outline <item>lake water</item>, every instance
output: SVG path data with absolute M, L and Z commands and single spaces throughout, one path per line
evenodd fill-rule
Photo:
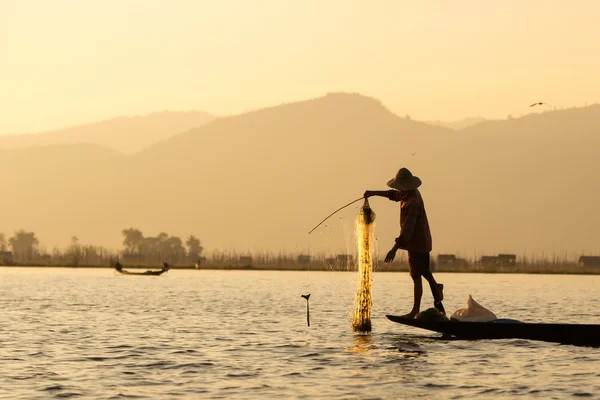
M 99 399 L 128 398 L 413 398 L 514 398 L 519 396 L 543 398 L 600 397 L 600 349 L 522 340 L 469 341 L 440 339 L 438 334 L 390 322 L 384 315 L 409 312 L 412 300 L 412 284 L 407 273 L 374 272 L 372 334 L 363 337 L 352 333 L 350 316 L 357 283 L 356 272 L 171 271 L 160 277 L 117 276 L 110 269 L 25 268 L 0 268 L 0 397 L 14 399 L 82 398 Z M 501 317 L 540 322 L 600 323 L 600 276 L 561 276 L 439 273 L 435 277 L 445 285 L 445 308 L 450 313 L 465 306 L 468 295 Z M 310 328 L 306 322 L 306 301 L 299 296 L 310 292 Z M 425 292 L 423 303 L 428 308 L 432 302 L 431 293 Z

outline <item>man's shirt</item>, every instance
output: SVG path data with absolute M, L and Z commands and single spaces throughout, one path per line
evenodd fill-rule
M 395 191 L 390 197 L 391 200 L 400 201 L 400 224 L 401 230 L 400 235 L 396 240 L 397 245 L 402 249 L 412 252 L 427 253 L 432 250 L 432 239 L 424 204 L 422 197 L 418 189 L 408 192 L 403 196 L 401 192 Z

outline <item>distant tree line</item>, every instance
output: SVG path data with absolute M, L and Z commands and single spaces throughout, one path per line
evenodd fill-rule
M 126 248 L 121 254 L 125 262 L 137 262 L 137 264 L 158 263 L 167 262 L 175 264 L 189 264 L 193 265 L 202 262 L 202 258 L 203 248 L 199 239 L 195 235 L 190 235 L 185 242 L 185 248 L 182 239 L 176 236 L 170 236 L 166 233 L 162 232 L 156 237 L 144 237 L 143 233 L 139 230 L 134 228 L 129 228 L 122 231 L 124 237 L 123 244 Z
M 48 252 L 41 244 L 33 231 L 17 230 L 11 238 L 0 232 L 0 265 L 99 266 L 112 266 L 116 260 L 120 260 L 123 264 L 135 266 L 160 266 L 164 261 L 176 267 L 221 268 L 298 269 L 317 269 L 333 271 L 356 271 L 355 256 L 351 254 L 332 254 L 324 252 L 310 254 L 263 251 L 243 252 L 216 249 L 206 256 L 200 240 L 194 235 L 188 236 L 184 242 L 181 238 L 162 232 L 155 236 L 145 237 L 139 229 L 130 228 L 122 230 L 123 249 L 116 251 L 99 246 L 81 244 L 78 236 L 73 236 L 69 245 L 63 249 L 55 248 Z M 586 271 L 600 274 L 600 267 L 584 268 L 577 259 L 571 259 L 565 255 L 522 255 L 518 257 L 514 255 L 502 262 L 502 256 L 484 256 L 464 257 L 446 254 L 432 257 L 432 268 L 439 271 L 472 272 L 527 272 L 531 273 L 552 272 L 568 273 Z M 375 271 L 403 271 L 408 269 L 407 257 L 402 252 L 391 265 L 376 260 Z M 494 262 L 488 265 L 485 261 L 490 259 Z
M 15 232 L 14 236 L 7 240 L 4 234 L 0 232 L 0 251 L 7 251 L 11 248 L 14 259 L 19 259 L 28 260 L 36 258 L 39 255 L 38 250 L 39 242 L 34 233 L 23 230 Z
M 16 231 L 13 236 L 7 239 L 5 233 L 0 233 L 0 264 L 37 265 L 95 266 L 112 265 L 118 258 L 124 262 L 139 265 L 161 265 L 164 261 L 172 264 L 189 265 L 200 264 L 203 260 L 203 249 L 200 239 L 193 235 L 189 236 L 184 243 L 181 238 L 162 233 L 155 237 L 145 237 L 140 230 L 132 228 L 122 230 L 124 250 L 118 251 L 112 251 L 100 246 L 81 244 L 78 236 L 72 236 L 70 244 L 65 249 L 53 248 L 50 252 L 41 246 L 35 233 L 22 230 Z
M 111 260 L 116 259 L 117 254 L 101 246 L 89 245 L 80 245 L 78 237 L 72 236 L 71 243 L 66 249 L 62 250 L 55 248 L 50 251 L 41 246 L 35 233 L 22 230 L 17 230 L 12 237 L 7 240 L 5 234 L 0 233 L 0 264 L 11 264 L 60 265 L 67 265 L 71 266 L 86 265 L 105 265 Z

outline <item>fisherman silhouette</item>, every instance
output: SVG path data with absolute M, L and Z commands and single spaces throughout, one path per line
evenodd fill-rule
M 395 239 L 395 243 L 392 249 L 386 255 L 385 262 L 388 263 L 394 260 L 397 250 L 402 249 L 407 251 L 411 277 L 414 283 L 414 301 L 412 310 L 403 317 L 414 318 L 419 312 L 423 292 L 422 277 L 428 281 L 434 300 L 434 306 L 444 315 L 445 311 L 442 303 L 443 297 L 443 285 L 436 282 L 430 269 L 430 253 L 432 249 L 432 239 L 423 200 L 418 188 L 423 183 L 406 168 L 401 168 L 393 179 L 386 184 L 394 190 L 382 191 L 365 191 L 364 197 L 381 196 L 400 203 L 400 218 L 401 232 L 399 237 Z

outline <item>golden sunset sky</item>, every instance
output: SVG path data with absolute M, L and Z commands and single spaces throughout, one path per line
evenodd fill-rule
M 33 1 L 0 0 L 0 133 L 34 132 L 125 115 L 143 114 L 164 110 L 201 110 L 220 115 L 234 114 L 262 107 L 320 96 L 331 91 L 359 92 L 379 99 L 395 113 L 421 120 L 453 120 L 473 116 L 498 118 L 530 112 L 527 105 L 540 100 L 558 107 L 580 106 L 600 101 L 600 23 L 600 1 L 422 1 L 254 0 L 250 1 L 152 0 L 114 0 L 92 1 L 73 0 Z

